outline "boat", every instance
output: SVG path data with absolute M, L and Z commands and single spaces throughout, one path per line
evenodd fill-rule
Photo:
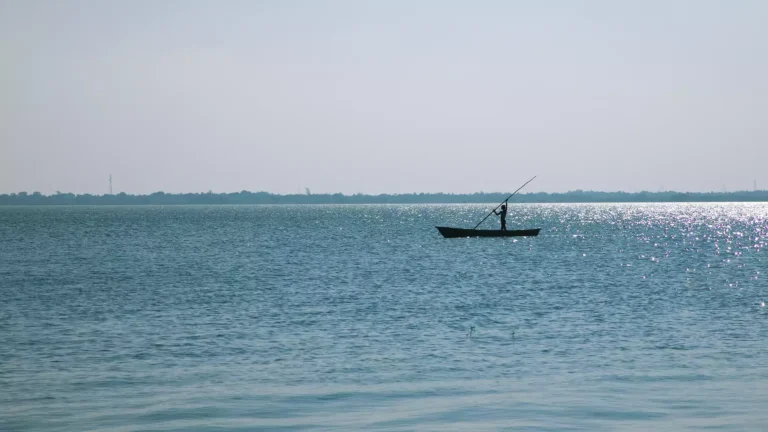
M 523 236 L 534 237 L 538 235 L 541 228 L 517 230 L 484 230 L 446 227 L 436 226 L 441 235 L 445 238 L 479 237 L 510 237 Z
M 509 199 L 529 183 L 537 177 L 534 176 L 520 187 L 497 206 L 489 213 L 472 229 L 446 227 L 436 226 L 441 235 L 445 238 L 478 237 L 510 237 L 525 236 L 534 237 L 539 235 L 540 228 L 517 230 L 491 230 L 477 229 L 487 218 L 493 214 L 497 214 L 496 211 L 500 206 L 507 206 Z

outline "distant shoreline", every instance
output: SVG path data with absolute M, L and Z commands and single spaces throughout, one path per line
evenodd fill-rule
M 340 194 L 286 195 L 273 194 L 265 192 L 250 192 L 244 191 L 236 193 L 202 193 L 168 194 L 161 192 L 145 195 L 131 195 L 122 193 L 113 195 L 100 195 L 61 193 L 50 195 L 44 195 L 36 192 L 31 194 L 25 193 L 0 195 L 0 206 L 31 205 L 183 205 L 206 204 L 403 204 L 443 204 L 498 203 L 508 197 L 510 193 L 484 193 L 462 194 L 432 193 L 365 195 L 361 194 L 349 195 Z M 729 192 L 602 192 L 577 190 L 564 193 L 531 193 L 517 194 L 508 201 L 512 203 L 626 203 L 705 202 L 768 202 L 768 190 Z

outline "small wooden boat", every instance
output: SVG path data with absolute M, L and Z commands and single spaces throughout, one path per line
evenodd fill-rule
M 444 238 L 478 237 L 505 237 L 528 236 L 534 237 L 539 234 L 540 228 L 520 230 L 484 230 L 459 228 L 443 227 L 438 226 L 437 229 Z
M 480 230 L 476 229 L 492 214 L 497 214 L 496 209 L 503 205 L 506 206 L 508 200 L 529 183 L 537 177 L 535 175 L 498 205 L 479 222 L 475 227 L 471 229 L 444 227 L 438 226 L 436 227 L 440 233 L 444 238 L 479 237 L 505 237 L 528 236 L 534 237 L 539 234 L 540 228 L 520 230 Z M 503 209 L 501 214 L 504 218 L 507 211 Z

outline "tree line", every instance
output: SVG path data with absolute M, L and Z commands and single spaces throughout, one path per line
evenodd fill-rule
M 363 194 L 345 195 L 340 193 L 304 195 L 303 194 L 283 195 L 261 192 L 242 191 L 234 193 L 187 193 L 175 194 L 160 192 L 144 195 L 133 195 L 124 193 L 99 195 L 63 193 L 44 195 L 38 192 L 30 193 L 25 192 L 0 195 L 0 205 L 193 205 L 216 204 L 407 204 L 448 203 L 497 203 L 505 199 L 510 193 L 486 193 L 482 192 L 467 194 L 427 193 L 367 195 Z M 526 203 L 610 203 L 649 202 L 755 202 L 768 201 L 768 191 L 714 192 L 701 193 L 697 192 L 603 192 L 578 190 L 562 193 L 524 193 L 515 195 L 509 202 Z

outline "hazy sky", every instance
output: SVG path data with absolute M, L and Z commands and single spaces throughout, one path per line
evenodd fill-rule
M 0 193 L 21 191 L 106 193 L 111 172 L 115 190 L 132 193 L 260 190 L 294 194 L 300 185 L 316 192 L 371 193 L 512 191 L 533 175 L 539 176 L 525 191 L 608 190 L 742 190 L 768 186 L 768 1 L 531 1 L 330 1 L 0 0 Z

